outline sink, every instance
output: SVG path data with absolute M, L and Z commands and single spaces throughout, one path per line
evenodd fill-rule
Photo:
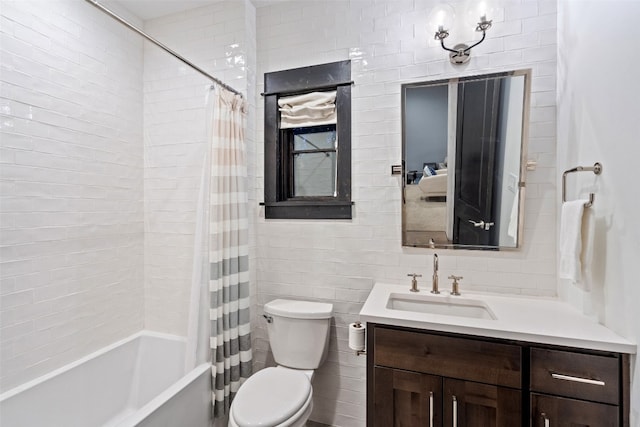
M 487 305 L 483 301 L 452 296 L 411 295 L 398 293 L 390 293 L 388 299 L 386 308 L 396 310 L 411 312 L 463 317 L 481 319 L 496 319 L 496 317 Z

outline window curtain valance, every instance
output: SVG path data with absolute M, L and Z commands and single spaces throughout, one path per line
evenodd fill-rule
M 286 129 L 293 128 L 335 124 L 337 123 L 336 106 L 336 90 L 328 92 L 312 92 L 300 95 L 279 98 L 278 101 L 279 110 L 281 114 L 280 129 Z

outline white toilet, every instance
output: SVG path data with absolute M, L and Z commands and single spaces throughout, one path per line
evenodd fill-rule
M 328 347 L 330 322 L 333 308 L 332 304 L 315 302 L 277 299 L 264 305 L 264 316 L 267 320 L 267 327 L 269 340 L 274 359 L 278 366 L 263 369 L 253 375 L 241 386 L 232 403 L 229 418 L 229 427 L 303 427 L 312 411 L 312 389 L 311 382 L 314 372 L 325 360 Z

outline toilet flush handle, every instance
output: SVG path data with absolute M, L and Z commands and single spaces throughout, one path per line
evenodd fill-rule
M 263 317 L 266 319 L 267 323 L 271 323 L 273 322 L 273 318 L 271 316 L 264 314 L 263 313 Z

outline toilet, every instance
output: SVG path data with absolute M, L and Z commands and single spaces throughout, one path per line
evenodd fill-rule
M 311 382 L 314 372 L 324 361 L 327 354 L 329 338 L 329 330 L 333 306 L 327 303 L 280 299 L 276 299 L 264 305 L 264 316 L 267 321 L 267 328 L 270 345 L 277 367 L 270 367 L 259 371 L 246 380 L 239 389 L 232 403 L 229 418 L 229 427 L 303 427 L 312 412 L 312 389 Z

